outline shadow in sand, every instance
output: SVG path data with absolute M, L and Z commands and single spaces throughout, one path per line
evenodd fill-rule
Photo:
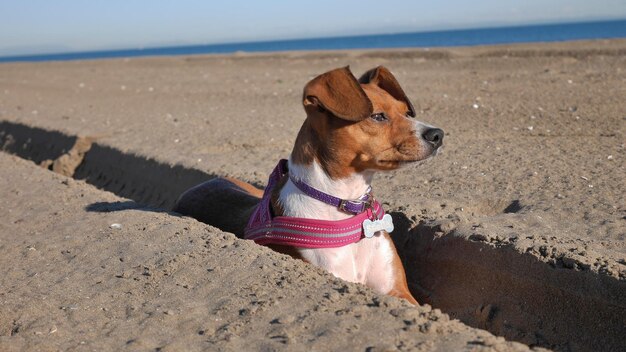
M 396 229 L 392 232 L 392 238 L 405 267 L 409 288 L 419 302 L 428 303 L 469 325 L 488 330 L 497 335 L 533 346 L 547 347 L 556 350 L 626 350 L 626 326 L 624 318 L 626 314 L 626 281 L 579 268 L 562 265 L 549 265 L 531 254 L 520 252 L 513 244 L 497 246 L 456 229 L 447 231 L 442 230 L 441 224 L 435 221 L 412 221 L 403 213 L 391 212 Z M 503 211 L 510 212 L 522 207 L 516 201 Z
M 136 154 L 122 151 L 95 141 L 74 173 L 73 178 L 84 181 L 99 188 L 113 193 L 121 197 L 130 199 L 138 203 L 165 209 L 171 209 L 179 195 L 186 190 L 196 185 L 216 177 L 216 175 L 180 165 L 174 165 Z M 58 132 L 8 121 L 0 121 L 0 150 L 34 161 L 38 164 L 45 160 L 53 160 L 65 153 L 74 145 L 77 137 Z

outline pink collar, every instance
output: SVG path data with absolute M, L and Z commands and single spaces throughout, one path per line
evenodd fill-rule
M 370 208 L 348 219 L 337 221 L 322 220 L 281 216 L 272 216 L 271 199 L 272 190 L 276 185 L 287 173 L 287 160 L 282 159 L 271 174 L 262 199 L 252 214 L 244 231 L 244 238 L 253 240 L 257 243 L 263 245 L 272 244 L 285 245 L 304 248 L 332 248 L 358 242 L 364 237 L 363 226 L 364 221 L 383 218 L 384 212 L 379 202 L 373 201 Z

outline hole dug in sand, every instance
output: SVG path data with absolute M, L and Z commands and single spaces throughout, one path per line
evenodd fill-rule
M 488 330 L 497 335 L 533 346 L 549 347 L 558 350 L 626 350 L 626 281 L 593 272 L 576 270 L 576 266 L 554 265 L 541 261 L 533 254 L 520 252 L 514 237 L 498 241 L 490 240 L 485 235 L 476 235 L 468 228 L 455 228 L 447 223 L 435 222 L 423 223 L 408 229 L 408 220 L 402 213 L 394 213 L 394 219 L 406 226 L 398 230 L 393 236 L 405 264 L 410 288 L 419 301 L 428 303 L 471 326 Z
M 469 229 L 443 222 L 428 222 L 412 227 L 411 222 L 403 213 L 392 213 L 397 228 L 392 235 L 405 264 L 410 287 L 420 302 L 428 303 L 471 326 L 488 330 L 495 334 L 531 345 L 553 348 L 559 350 L 626 350 L 626 281 L 590 270 L 578 270 L 576 263 L 568 266 L 564 257 L 552 263 L 539 260 L 536 254 L 520 249 L 519 240 L 515 238 L 494 241 Z M 44 160 L 56 160 L 63 155 L 74 156 L 73 177 L 136 202 L 168 210 L 183 191 L 214 176 L 197 170 L 161 163 L 151 159 L 123 152 L 95 141 L 88 148 L 72 149 L 78 138 L 56 132 L 5 121 L 0 123 L 0 145 L 3 151 L 31 160 L 40 165 Z M 501 203 L 477 205 L 476 211 L 488 216 L 506 213 L 518 213 L 523 207 L 518 200 Z M 92 208 L 108 211 L 129 207 L 133 204 L 119 205 L 95 204 Z M 77 156 L 83 161 L 74 166 Z
M 99 188 L 133 200 L 138 203 L 169 210 L 182 192 L 195 185 L 215 177 L 199 170 L 159 162 L 149 158 L 121 151 L 97 142 L 98 137 L 81 137 L 69 136 L 63 133 L 6 121 L 1 121 L 0 126 L 0 149 L 62 174 L 84 181 Z

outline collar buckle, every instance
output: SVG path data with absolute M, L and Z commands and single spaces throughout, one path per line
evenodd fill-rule
M 352 213 L 352 211 L 348 210 L 347 207 L 350 204 L 355 204 L 350 201 L 351 200 L 346 200 L 342 199 L 339 204 L 338 209 L 344 212 L 348 213 Z
M 367 198 L 360 200 L 348 200 L 342 199 L 338 205 L 338 209 L 344 212 L 354 214 L 358 214 L 363 212 L 368 209 L 371 209 L 374 199 L 370 194 L 366 194 Z

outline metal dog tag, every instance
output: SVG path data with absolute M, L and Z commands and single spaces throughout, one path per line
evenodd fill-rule
M 374 221 L 367 219 L 363 221 L 363 229 L 365 237 L 369 238 L 373 237 L 375 233 L 383 230 L 389 233 L 393 231 L 394 227 L 393 223 L 392 218 L 389 214 L 385 214 L 382 219 L 374 220 Z

